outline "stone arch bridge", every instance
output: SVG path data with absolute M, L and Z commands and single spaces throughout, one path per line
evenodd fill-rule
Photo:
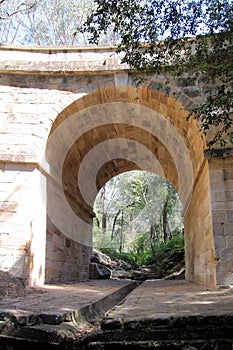
M 53 282 L 76 281 L 88 278 L 92 236 L 93 204 L 98 190 L 113 176 L 126 171 L 136 169 L 151 171 L 164 177 L 175 187 L 182 199 L 185 231 L 186 279 L 211 287 L 233 284 L 233 158 L 228 150 L 219 150 L 216 157 L 209 158 L 205 156 L 206 140 L 194 118 L 186 120 L 187 112 L 186 108 L 204 98 L 205 86 L 193 86 L 181 81 L 171 81 L 171 92 L 169 96 L 158 89 L 166 76 L 154 75 L 140 88 L 135 87 L 134 73 L 125 65 L 120 63 L 120 58 L 111 47 L 99 48 L 22 48 L 1 46 L 0 51 L 0 268 L 27 279 L 31 285 Z

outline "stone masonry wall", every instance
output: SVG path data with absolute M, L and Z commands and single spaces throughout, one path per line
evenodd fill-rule
M 229 155 L 229 156 L 213 158 L 209 159 L 211 188 L 211 196 L 213 215 L 213 228 L 215 245 L 217 260 L 217 285 L 226 285 L 233 284 L 233 157 Z
M 65 250 L 63 256 L 58 254 L 54 261 L 54 251 L 58 251 L 56 242 L 50 241 L 48 249 L 53 250 L 51 257 L 47 250 L 46 259 L 46 271 L 47 277 L 45 277 L 45 262 L 41 264 L 40 257 L 44 260 L 46 244 L 45 240 L 46 224 L 41 217 L 46 215 L 46 198 L 41 198 L 45 209 L 39 220 L 35 220 L 37 211 L 36 194 L 42 196 L 41 177 L 48 176 L 41 166 L 41 160 L 45 154 L 47 139 L 53 123 L 60 111 L 82 96 L 99 88 L 101 84 L 108 87 L 114 85 L 114 75 L 92 76 L 49 76 L 12 74 L 8 75 L 2 74 L 0 78 L 0 197 L 0 263 L 1 268 L 14 274 L 26 278 L 29 284 L 43 284 L 45 278 L 49 280 L 65 280 L 69 278 L 76 280 L 88 278 L 90 247 L 83 246 L 71 239 L 71 246 Z M 32 221 L 34 231 L 38 232 L 39 243 L 32 244 Z M 37 180 L 33 180 L 33 170 L 41 172 Z M 51 267 L 52 263 L 57 269 L 57 277 Z M 51 242 L 55 243 L 52 249 Z M 54 153 L 54 157 L 60 156 Z M 36 255 L 36 244 L 38 247 Z M 64 255 L 66 262 L 64 266 Z M 34 241 L 36 237 L 34 233 Z
M 63 282 L 82 280 L 85 280 L 89 278 L 89 266 L 92 248 L 84 246 L 65 236 L 55 227 L 51 221 L 47 217 L 47 233 L 46 256 L 46 267 L 45 271 L 46 279 L 45 278 L 46 283 Z
M 45 151 L 47 139 L 51 126 L 59 111 L 80 96 L 79 94 L 65 93 L 46 89 L 10 86 L 15 85 L 16 76 L 12 85 L 10 76 L 8 81 L 5 76 L 0 78 L 2 85 L 0 85 L 0 245 L 0 264 L 1 268 L 26 279 L 29 285 L 44 284 L 45 272 L 46 220 L 46 194 L 43 195 L 43 178 L 46 174 L 40 166 L 41 160 Z M 18 77 L 18 84 L 25 86 L 23 77 Z M 37 87 L 37 80 L 34 76 L 33 83 Z
M 24 266 L 26 262 L 28 249 L 31 239 L 30 225 L 33 196 L 32 188 L 31 184 L 33 176 L 33 167 L 29 166 L 25 167 L 21 165 L 9 164 L 0 163 L 1 178 L 0 205 L 1 215 L 0 249 L 0 265 L 3 270 L 8 270 L 17 275 L 25 275 Z M 14 225 L 18 220 L 18 226 Z M 17 184 L 15 179 L 17 176 Z
M 185 242 L 186 264 L 186 276 L 187 280 L 196 282 L 200 284 L 214 287 L 216 285 L 216 281 L 215 266 L 216 268 L 215 250 L 212 231 L 212 215 L 211 208 L 210 187 L 208 165 L 206 161 L 204 161 L 204 166 L 200 174 L 199 178 L 196 179 L 196 183 L 194 187 L 194 190 L 190 204 L 184 218 L 185 230 Z
M 46 227 L 44 219 L 45 217 L 44 204 L 41 200 L 41 195 L 39 183 L 40 179 L 40 173 L 35 166 L 29 164 L 5 163 L 0 163 L 0 265 L 2 270 L 9 271 L 15 275 L 25 278 L 28 284 L 32 285 L 36 283 L 42 284 L 44 280 L 45 248 L 45 233 Z

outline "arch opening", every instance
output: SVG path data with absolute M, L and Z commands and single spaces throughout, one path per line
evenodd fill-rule
M 141 170 L 150 172 L 160 175 L 170 182 L 179 194 L 183 207 L 185 232 L 186 270 L 186 279 L 208 285 L 214 285 L 215 281 L 213 237 L 211 216 L 210 193 L 208 174 L 208 165 L 204 158 L 203 151 L 205 147 L 204 137 L 198 132 L 198 124 L 192 119 L 186 120 L 187 113 L 178 102 L 160 92 L 142 88 L 138 89 L 131 87 L 121 87 L 100 90 L 84 97 L 72 104 L 59 115 L 54 123 L 48 140 L 45 158 L 45 166 L 49 174 L 47 185 L 47 212 L 48 216 L 47 235 L 47 240 L 50 246 L 54 247 L 54 237 L 59 236 L 64 243 L 65 247 L 57 260 L 63 261 L 59 268 L 55 266 L 47 248 L 47 257 L 46 280 L 74 280 L 88 278 L 88 269 L 92 247 L 92 225 L 94 214 L 93 207 L 96 196 L 99 190 L 108 180 L 121 173 L 130 170 Z M 206 195 L 204 202 L 199 193 L 204 191 Z
M 129 277 L 134 274 L 132 270 L 136 268 L 138 271 L 141 266 L 151 265 L 151 268 L 144 268 L 144 272 L 138 273 L 140 278 L 148 276 L 155 278 L 162 278 L 173 273 L 184 274 L 184 237 L 182 211 L 182 204 L 176 191 L 165 179 L 160 176 L 145 171 L 137 170 L 127 170 L 115 176 L 104 185 L 97 194 L 94 205 L 95 217 L 93 221 L 93 248 L 96 250 L 106 254 L 113 258 L 113 263 L 111 263 L 112 273 L 112 277 Z M 127 269 L 131 271 L 127 273 L 126 270 L 122 272 L 115 268 L 122 265 L 117 258 L 125 260 L 131 264 L 126 264 Z M 151 270 L 150 274 L 147 273 Z

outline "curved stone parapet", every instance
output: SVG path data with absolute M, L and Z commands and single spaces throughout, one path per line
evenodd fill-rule
M 28 47 L 0 46 L 0 73 L 14 73 L 23 74 L 26 72 L 29 74 L 34 74 L 40 72 L 44 74 L 65 74 L 79 74 L 85 72 L 88 74 L 96 74 L 99 72 L 106 73 L 120 71 L 128 71 L 130 67 L 126 64 L 122 64 L 121 61 L 123 54 L 116 53 L 116 48 L 111 46 L 101 47 Z

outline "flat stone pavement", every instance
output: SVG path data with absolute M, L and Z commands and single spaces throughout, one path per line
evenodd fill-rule
M 229 288 L 224 290 L 212 291 L 192 283 L 182 280 L 173 281 L 165 280 L 147 280 L 128 295 L 125 300 L 107 313 L 100 323 L 100 331 L 90 334 L 86 342 L 88 350 L 150 350 L 154 349 L 163 350 L 167 349 L 172 350 L 233 350 L 233 290 Z
M 188 322 L 190 329 L 198 328 L 196 337 L 203 333 L 203 328 L 207 323 L 209 330 L 205 337 L 211 337 L 217 333 L 214 329 L 218 329 L 218 338 L 226 337 L 233 338 L 233 292 L 231 288 L 213 291 L 184 280 L 171 281 L 167 280 L 148 280 L 140 284 L 132 281 L 111 279 L 113 280 L 92 280 L 75 284 L 47 285 L 39 288 L 40 293 L 29 294 L 25 297 L 0 301 L 0 347 L 6 341 L 5 337 L 28 340 L 33 342 L 50 344 L 67 349 L 75 348 L 84 341 L 88 348 L 98 349 L 101 343 L 104 349 L 110 349 L 115 341 L 116 349 L 120 342 L 130 341 L 138 346 L 138 342 L 143 341 L 159 340 L 166 332 L 166 337 L 189 339 L 190 334 L 186 332 Z M 216 324 L 221 326 L 216 328 Z
M 113 279 L 109 280 L 93 280 L 72 284 L 45 285 L 38 288 L 38 293 L 34 293 L 14 299 L 5 299 L 0 301 L 0 319 L 2 314 L 8 314 L 12 315 L 21 322 L 37 315 L 48 315 L 56 317 L 55 324 L 60 322 L 56 319 L 60 316 L 62 321 L 69 317 L 70 313 L 89 307 L 101 301 L 101 306 L 105 312 L 112 307 L 127 295 L 124 301 L 117 305 L 105 315 L 104 321 L 116 319 L 122 322 L 135 319 L 156 318 L 169 318 L 177 316 L 204 315 L 233 315 L 233 289 L 229 288 L 215 291 L 209 290 L 199 285 L 182 280 L 147 280 L 135 288 L 135 282 L 127 280 L 120 280 Z M 50 323 L 54 323 L 51 318 Z
M 118 322 L 122 324 L 132 322 L 137 322 L 143 320 L 162 320 L 179 318 L 189 316 L 226 316 L 228 315 L 233 316 L 233 289 L 230 288 L 214 291 L 190 282 L 183 280 L 147 280 L 135 289 L 126 297 L 125 301 L 117 306 L 106 315 L 102 322 L 102 328 L 110 328 L 119 327 Z
M 100 304 L 99 308 L 105 311 L 112 307 L 136 286 L 135 282 L 124 280 L 112 280 L 91 280 L 77 283 L 46 285 L 35 288 L 35 292 L 26 295 L 26 296 L 13 299 L 4 299 L 0 301 L 0 320 L 3 319 L 6 314 L 14 317 L 21 324 L 31 322 L 36 323 L 36 318 L 40 318 L 39 323 L 43 323 L 57 324 L 64 321 L 71 320 L 72 314 L 76 314 L 81 310 L 85 310 L 89 309 L 89 314 L 91 311 L 91 307 Z
M 99 324 L 98 320 L 103 316 L 106 311 L 110 309 L 122 300 L 131 290 L 137 286 L 137 282 L 122 280 L 112 280 L 93 280 L 72 284 L 68 284 L 46 285 L 35 290 L 35 292 L 26 296 L 13 299 L 5 299 L 0 301 L 0 350 L 11 349 L 17 350 L 29 346 L 37 350 L 44 344 L 47 349 L 64 349 L 65 343 L 69 350 L 72 342 L 80 342 L 85 335 L 93 332 Z

